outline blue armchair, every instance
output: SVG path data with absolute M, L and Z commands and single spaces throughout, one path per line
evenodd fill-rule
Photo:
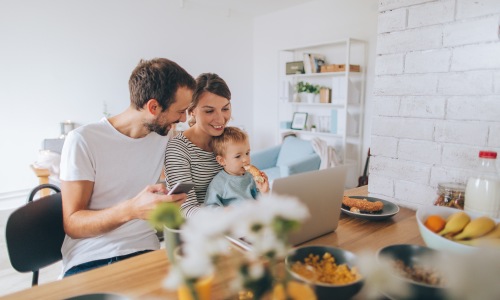
M 251 156 L 252 164 L 267 174 L 270 182 L 277 178 L 284 177 L 308 171 L 318 170 L 320 166 L 321 160 L 319 156 L 314 150 L 310 141 L 303 140 L 293 136 L 286 137 L 282 144 L 271 148 L 255 152 Z

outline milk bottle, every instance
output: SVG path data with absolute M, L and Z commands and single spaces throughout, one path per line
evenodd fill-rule
M 500 217 L 500 178 L 497 172 L 496 165 L 496 161 L 497 153 L 492 151 L 479 151 L 480 166 L 478 169 L 478 173 L 470 178 L 468 180 L 465 192 L 465 201 L 464 210 L 483 214 L 495 218 Z

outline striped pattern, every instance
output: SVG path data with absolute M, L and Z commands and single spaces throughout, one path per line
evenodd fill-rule
M 169 189 L 178 182 L 185 181 L 191 181 L 195 183 L 194 189 L 189 192 L 187 200 L 181 206 L 181 210 L 185 217 L 190 217 L 200 208 L 203 203 L 208 186 L 213 178 L 222 168 L 217 162 L 213 153 L 205 151 L 195 145 L 184 136 L 182 132 L 168 142 L 165 154 L 165 171 L 167 187 Z

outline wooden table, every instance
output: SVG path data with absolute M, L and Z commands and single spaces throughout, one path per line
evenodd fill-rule
M 66 278 L 62 280 L 35 287 L 0 298 L 4 300 L 11 299 L 63 299 L 79 295 L 91 293 L 115 293 L 138 299 L 176 299 L 176 294 L 165 290 L 161 286 L 169 268 L 165 249 L 155 251 L 101 268 Z M 375 251 L 382 247 L 393 244 L 412 244 L 425 245 L 419 234 L 414 211 L 406 208 L 401 208 L 400 212 L 392 218 L 380 221 L 370 221 L 352 218 L 342 214 L 337 230 L 333 232 L 306 243 L 304 245 L 318 244 L 339 247 L 357 253 L 367 250 Z M 227 279 L 232 275 L 227 272 L 218 272 L 213 289 L 214 299 L 224 299 L 228 292 Z M 346 195 L 367 195 L 367 186 L 346 191 Z

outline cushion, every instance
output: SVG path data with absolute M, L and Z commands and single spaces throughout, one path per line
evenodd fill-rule
M 286 166 L 299 160 L 315 152 L 310 141 L 300 139 L 296 137 L 290 136 L 283 141 L 282 145 L 276 164 L 278 166 Z
M 262 171 L 268 176 L 270 187 L 273 180 L 281 177 L 281 171 L 279 167 L 274 167 L 270 168 L 261 170 Z

